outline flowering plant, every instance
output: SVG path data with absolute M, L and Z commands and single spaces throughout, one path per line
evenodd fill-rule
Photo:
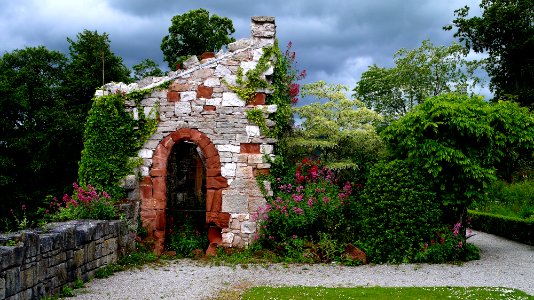
M 346 182 L 340 187 L 333 171 L 321 166 L 320 162 L 305 159 L 297 166 L 293 179 L 286 183 L 280 178 L 276 179 L 274 196 L 270 198 L 265 206 L 260 208 L 258 217 L 260 224 L 258 240 L 261 244 L 269 248 L 276 248 L 298 239 L 303 239 L 312 243 L 319 241 L 320 233 L 328 233 L 331 238 L 337 240 L 345 240 L 347 236 L 354 237 L 351 231 L 355 229 L 354 223 L 357 217 L 354 213 L 355 199 L 353 195 L 353 187 L 350 182 Z
M 105 191 L 99 192 L 91 185 L 81 186 L 76 183 L 73 183 L 73 191 L 72 195 L 65 194 L 60 201 L 55 196 L 50 203 L 49 208 L 44 211 L 46 215 L 53 213 L 50 218 L 54 221 L 62 221 L 78 219 L 113 219 L 117 218 L 117 210 L 111 200 L 111 197 Z
M 428 242 L 422 243 L 421 244 L 422 251 L 415 256 L 415 261 L 422 262 L 442 263 L 452 261 L 466 261 L 475 259 L 479 259 L 479 252 L 475 245 L 466 243 L 467 239 L 473 235 L 470 229 L 462 228 L 462 222 L 458 222 L 452 227 L 444 227 L 442 230 L 435 233 L 435 237 Z M 465 229 L 466 235 L 462 234 L 464 229 Z

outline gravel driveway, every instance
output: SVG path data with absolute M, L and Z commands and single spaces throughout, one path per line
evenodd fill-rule
M 534 247 L 514 242 L 487 233 L 473 232 L 477 234 L 469 240 L 481 248 L 481 259 L 458 265 L 445 264 L 441 265 L 417 264 L 393 265 L 369 265 L 354 267 L 348 267 L 336 265 L 284 265 L 232 267 L 222 266 L 212 266 L 189 260 L 170 261 L 168 265 L 160 266 L 149 266 L 142 269 L 120 272 L 107 279 L 95 279 L 83 289 L 76 291 L 80 294 L 74 299 L 205 299 L 216 295 L 221 290 L 235 288 L 244 288 L 254 286 L 341 286 L 346 287 L 361 286 L 487 286 L 517 288 L 534 296 Z

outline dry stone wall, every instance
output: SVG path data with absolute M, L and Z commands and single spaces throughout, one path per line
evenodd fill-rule
M 0 235 L 0 299 L 37 299 L 44 296 L 58 293 L 62 288 L 78 279 L 86 281 L 93 277 L 96 271 L 101 267 L 117 261 L 121 255 L 133 250 L 135 234 L 132 237 L 124 221 L 72 221 L 70 222 L 49 224 L 46 228 L 39 231 L 26 231 Z
M 263 53 L 263 48 L 274 45 L 275 33 L 274 17 L 253 17 L 251 21 L 251 38 L 242 39 L 228 45 L 228 51 L 221 51 L 212 55 L 202 55 L 200 61 L 194 56 L 183 63 L 183 69 L 173 72 L 162 78 L 147 78 L 132 85 L 109 83 L 101 93 L 127 93 L 133 90 L 156 87 L 165 82 L 171 82 L 167 90 L 156 89 L 141 101 L 139 105 L 128 103 L 126 108 L 136 117 L 141 113 L 159 118 L 158 128 L 138 153 L 144 161 L 139 171 L 142 178 L 137 186 L 133 186 L 129 198 L 140 202 L 140 214 L 143 224 L 148 230 L 149 238 L 154 239 L 156 252 L 162 253 L 165 234 L 165 224 L 167 159 L 174 145 L 185 141 L 195 143 L 202 155 L 206 172 L 206 223 L 216 227 L 215 231 L 210 229 L 210 241 L 213 247 L 220 244 L 227 247 L 248 245 L 256 232 L 257 225 L 252 217 L 259 207 L 266 202 L 257 184 L 255 175 L 268 172 L 270 165 L 265 157 L 273 157 L 273 148 L 276 141 L 263 135 L 258 126 L 247 119 L 246 110 L 261 109 L 267 119 L 267 126 L 275 125 L 267 117 L 278 109 L 275 105 L 264 105 L 269 90 L 258 90 L 252 103 L 247 103 L 228 87 L 226 83 L 235 85 L 239 67 L 243 69 L 244 74 L 255 67 Z M 262 76 L 267 80 L 274 70 L 271 66 Z

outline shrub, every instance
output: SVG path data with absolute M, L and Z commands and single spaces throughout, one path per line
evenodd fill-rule
M 168 246 L 170 250 L 176 251 L 176 255 L 179 257 L 194 257 L 194 250 L 200 249 L 204 250 L 208 247 L 209 243 L 206 232 L 200 232 L 203 230 L 196 229 L 194 225 L 193 219 L 189 216 L 184 216 L 180 225 L 175 226 L 172 230 L 170 237 L 169 245 Z
M 100 193 L 95 188 L 90 185 L 80 186 L 76 183 L 73 183 L 74 192 L 72 196 L 65 194 L 60 202 L 55 196 L 50 204 L 50 209 L 45 210 L 45 216 L 49 216 L 52 221 L 62 221 L 84 219 L 98 219 L 105 220 L 116 219 L 118 216 L 118 211 L 111 200 L 109 195 L 104 191 Z M 49 215 L 50 211 L 55 211 L 55 214 Z
M 357 221 L 357 206 L 353 194 L 360 185 L 356 185 L 346 182 L 343 187 L 339 187 L 334 173 L 330 170 L 321 166 L 319 162 L 304 159 L 297 167 L 293 179 L 288 182 L 283 182 L 281 178 L 277 178 L 274 188 L 275 192 L 264 207 L 260 208 L 259 215 L 260 228 L 258 241 L 263 247 L 279 251 L 283 255 L 295 257 L 301 256 L 306 252 L 306 248 L 313 248 L 313 244 L 322 240 L 322 244 L 326 246 L 324 234 L 328 234 L 332 243 L 351 241 L 357 239 L 358 226 Z M 333 257 L 328 253 L 328 260 Z
M 371 169 L 368 181 L 362 196 L 362 239 L 364 250 L 372 262 L 381 263 L 385 262 L 398 263 L 412 261 L 419 250 L 420 244 L 431 240 L 434 233 L 440 227 L 441 215 L 440 205 L 435 202 L 435 194 L 428 185 L 426 177 L 416 166 L 401 160 L 395 160 L 387 163 L 379 163 Z
M 526 244 L 534 245 L 534 218 L 526 219 L 522 219 L 511 217 L 497 215 L 489 213 L 468 210 L 471 220 L 472 228 L 478 230 L 497 235 Z
M 465 241 L 472 235 L 469 231 L 467 235 L 462 234 L 462 227 L 461 222 L 457 222 L 452 229 L 448 226 L 444 227 L 439 231 L 437 231 L 433 239 L 428 243 L 421 243 L 421 250 L 415 257 L 415 261 L 420 262 L 441 263 L 455 261 L 465 261 L 479 259 L 480 257 L 478 247 L 472 244 L 469 244 Z
M 523 219 L 534 218 L 534 181 L 526 181 L 507 184 L 502 181 L 495 181 L 490 186 L 485 199 L 474 204 L 472 208 L 478 211 Z

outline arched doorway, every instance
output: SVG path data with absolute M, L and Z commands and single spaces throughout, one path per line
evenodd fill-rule
M 147 229 L 148 239 L 154 240 L 154 252 L 161 255 L 166 244 L 167 218 L 167 210 L 168 202 L 167 183 L 169 160 L 175 144 L 191 144 L 185 148 L 195 148 L 203 163 L 203 167 L 205 171 L 202 190 L 205 191 L 205 223 L 209 228 L 208 236 L 211 251 L 216 244 L 221 243 L 221 230 L 229 226 L 230 214 L 222 212 L 222 191 L 228 187 L 227 179 L 221 175 L 221 165 L 218 151 L 207 135 L 195 129 L 183 128 L 170 134 L 161 140 L 154 152 L 152 158 L 152 165 L 149 172 L 149 176 L 144 177 L 140 183 L 141 211 L 142 226 Z
M 166 184 L 167 190 L 167 195 L 165 241 L 165 249 L 176 251 L 182 255 L 186 255 L 193 250 L 198 249 L 206 249 L 208 246 L 207 227 L 205 215 L 206 213 L 206 173 L 205 162 L 201 151 L 196 144 L 186 140 L 175 144 L 170 153 L 168 159 Z

